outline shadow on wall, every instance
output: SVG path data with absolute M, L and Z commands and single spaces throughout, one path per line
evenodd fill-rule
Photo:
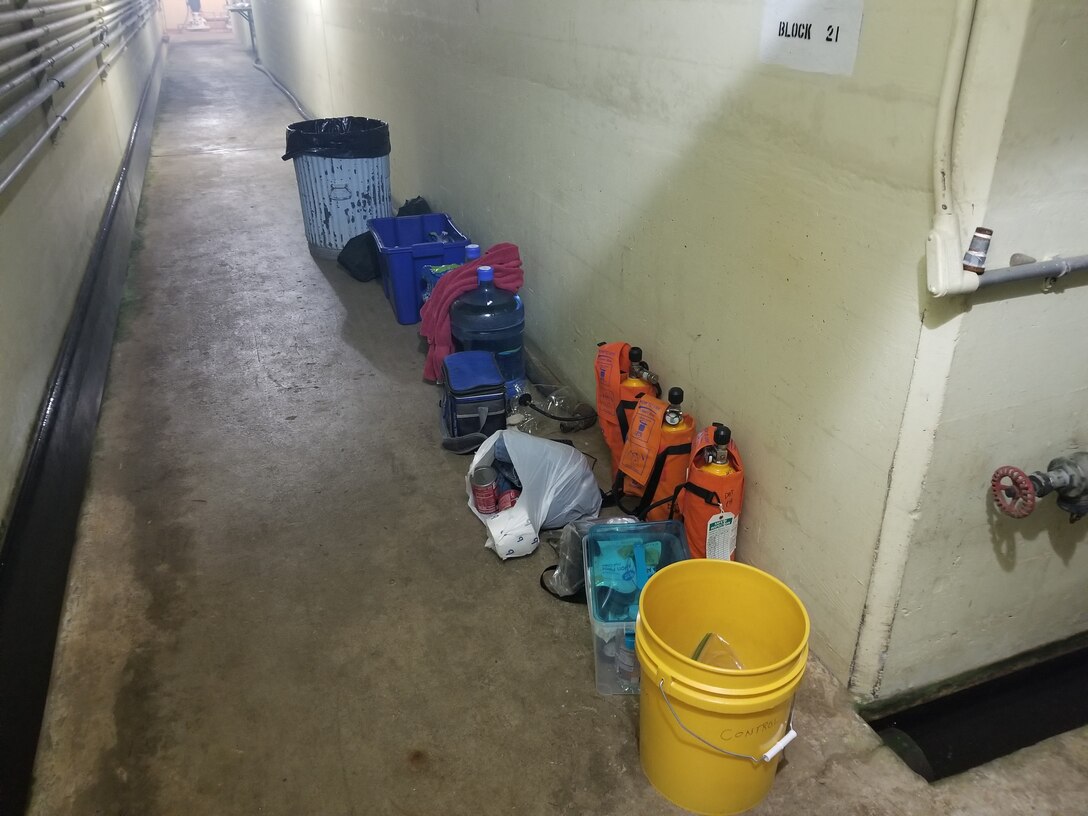
M 1013 521 L 998 510 L 988 492 L 985 496 L 987 521 L 990 529 L 991 541 L 997 562 L 1005 572 L 1013 572 L 1017 565 L 1017 542 L 1035 543 L 1041 539 L 1048 539 L 1053 551 L 1068 568 L 1078 547 L 1088 536 L 1088 522 L 1070 523 L 1068 513 L 1058 508 L 1053 495 L 1040 499 L 1035 511 L 1029 517 Z M 1032 470 L 1045 467 L 1046 462 L 1031 466 Z

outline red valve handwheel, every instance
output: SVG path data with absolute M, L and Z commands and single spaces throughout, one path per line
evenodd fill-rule
M 1036 498 L 1035 488 L 1029 476 L 1023 471 L 1013 466 L 1002 466 L 994 472 L 991 483 L 991 488 L 996 506 L 1004 514 L 1018 519 L 1027 517 L 1035 508 Z

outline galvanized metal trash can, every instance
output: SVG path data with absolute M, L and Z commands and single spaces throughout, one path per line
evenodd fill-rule
M 390 146 L 388 125 L 383 121 L 359 117 L 340 117 L 299 122 L 287 126 L 287 149 L 283 159 L 293 161 L 306 234 L 311 253 L 317 257 L 335 259 L 348 240 L 366 231 L 368 219 L 393 216 L 389 163 Z

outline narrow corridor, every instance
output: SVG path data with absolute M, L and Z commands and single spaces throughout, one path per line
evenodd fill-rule
M 290 163 L 281 162 L 284 126 L 298 114 L 232 42 L 171 46 L 133 257 L 76 550 L 38 759 L 32 814 L 248 815 L 253 814 L 659 814 L 676 812 L 649 787 L 638 766 L 637 700 L 596 695 L 585 608 L 556 602 L 536 587 L 550 553 L 503 563 L 482 547 L 483 529 L 464 507 L 464 459 L 439 451 L 435 388 L 422 382 L 417 329 L 397 324 L 377 285 L 357 283 L 332 263 L 314 261 L 307 252 Z M 1076 813 L 1088 802 L 1088 733 L 1074 732 L 932 788 L 909 772 L 852 713 L 844 691 L 814 661 L 798 702 L 798 739 L 761 814 Z

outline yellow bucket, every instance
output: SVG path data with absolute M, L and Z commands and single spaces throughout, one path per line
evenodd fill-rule
M 760 803 L 771 787 L 783 748 L 797 735 L 792 728 L 793 697 L 805 671 L 810 624 L 806 610 L 795 594 L 781 581 L 751 566 L 729 561 L 694 559 L 672 564 L 653 575 L 641 592 L 636 630 L 636 650 L 642 670 L 640 697 L 640 754 L 643 770 L 654 787 L 672 802 L 695 813 L 721 816 L 742 812 Z M 709 631 L 728 639 L 743 669 L 722 669 L 690 658 Z

